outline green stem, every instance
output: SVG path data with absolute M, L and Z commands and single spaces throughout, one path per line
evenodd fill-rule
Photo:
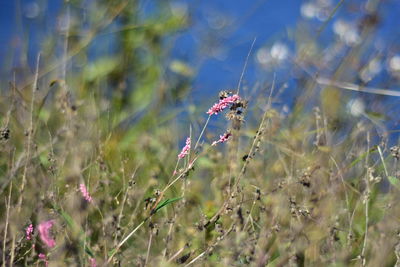
M 195 151 L 200 141 L 202 136 L 203 136 L 205 130 L 209 122 L 211 115 L 209 115 L 205 124 L 199 136 L 195 145 L 194 149 Z

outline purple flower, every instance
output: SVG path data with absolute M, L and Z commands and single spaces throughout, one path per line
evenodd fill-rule
M 38 229 L 40 238 L 44 244 L 51 248 L 55 246 L 56 243 L 54 239 L 51 237 L 50 232 L 51 229 L 54 223 L 54 220 L 51 220 L 40 223 L 38 226 Z
M 188 156 L 189 150 L 190 152 L 191 140 L 189 136 L 186 140 L 186 144 L 182 149 L 182 150 L 178 156 L 179 159 L 181 159 L 185 157 L 187 154 Z
M 220 100 L 219 102 L 215 104 L 208 110 L 207 114 L 211 115 L 216 114 L 217 114 L 229 106 L 229 105 L 234 103 L 240 99 L 239 95 L 235 95 L 229 96 Z

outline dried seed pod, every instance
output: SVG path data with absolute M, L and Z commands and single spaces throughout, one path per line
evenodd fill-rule
M 391 154 L 394 158 L 398 160 L 400 157 L 400 147 L 396 146 L 394 146 L 390 148 Z
M 0 129 L 0 140 L 8 140 L 10 137 L 10 131 L 8 127 L 7 126 L 5 127 Z
M 219 92 L 219 97 L 221 100 L 228 97 L 228 96 L 232 94 L 232 92 L 227 90 L 224 90 Z

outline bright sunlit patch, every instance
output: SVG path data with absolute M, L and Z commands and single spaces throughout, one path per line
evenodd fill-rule
M 389 60 L 389 68 L 390 70 L 395 72 L 400 71 L 400 56 L 398 55 L 394 56 Z
M 340 19 L 336 21 L 335 21 L 333 25 L 333 30 L 335 34 L 337 34 L 340 39 L 341 40 L 348 45 L 352 46 L 353 45 L 359 44 L 361 39 L 360 37 L 355 24 Z
M 348 110 L 353 116 L 358 117 L 365 113 L 365 105 L 363 100 L 359 98 L 355 98 L 357 99 L 353 99 L 347 104 L 347 108 Z
M 262 48 L 258 50 L 256 55 L 257 61 L 261 64 L 266 64 L 268 63 L 270 59 L 269 52 L 266 48 Z
M 301 13 L 304 18 L 311 19 L 317 16 L 318 10 L 316 6 L 312 3 L 304 3 L 301 7 L 300 11 Z
M 380 60 L 378 59 L 372 59 L 368 64 L 360 73 L 360 78 L 366 83 L 373 79 L 376 76 L 380 73 L 382 69 L 382 65 Z
M 271 57 L 279 61 L 283 61 L 283 60 L 287 59 L 288 55 L 289 55 L 289 51 L 288 47 L 284 44 L 279 42 L 276 42 L 272 47 L 270 51 Z

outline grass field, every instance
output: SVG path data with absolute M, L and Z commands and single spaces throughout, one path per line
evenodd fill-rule
M 345 44 L 339 39 L 330 45 L 336 49 L 329 59 L 317 38 L 308 38 L 305 31 L 298 33 L 296 52 L 290 59 L 294 67 L 287 74 L 297 76 L 296 95 L 293 106 L 286 107 L 282 95 L 289 86 L 276 75 L 254 84 L 246 83 L 246 64 L 257 53 L 249 49 L 249 58 L 243 58 L 244 68 L 230 89 L 192 102 L 190 82 L 196 72 L 180 60 L 169 64 L 169 49 L 175 35 L 189 26 L 188 14 L 170 10 L 163 4 L 158 5 L 154 15 L 138 15 L 136 1 L 98 1 L 88 8 L 87 26 L 79 26 L 80 0 L 67 5 L 63 10 L 72 20 L 56 37 L 49 37 L 31 64 L 22 60 L 20 69 L 10 68 L 8 83 L 1 83 L 0 106 L 0 250 L 2 266 L 396 266 L 400 266 L 400 210 L 398 206 L 400 185 L 398 163 L 400 152 L 395 134 L 388 130 L 382 115 L 368 111 L 360 100 L 372 102 L 371 111 L 397 95 L 396 91 L 368 86 L 368 82 L 359 87 L 352 75 L 360 75 L 379 54 L 371 51 L 376 23 L 364 23 L 360 30 L 361 43 Z M 93 44 L 100 43 L 110 34 L 117 49 L 111 54 L 93 48 Z M 354 95 L 349 90 L 365 91 L 372 94 L 359 93 L 351 106 L 347 104 Z

